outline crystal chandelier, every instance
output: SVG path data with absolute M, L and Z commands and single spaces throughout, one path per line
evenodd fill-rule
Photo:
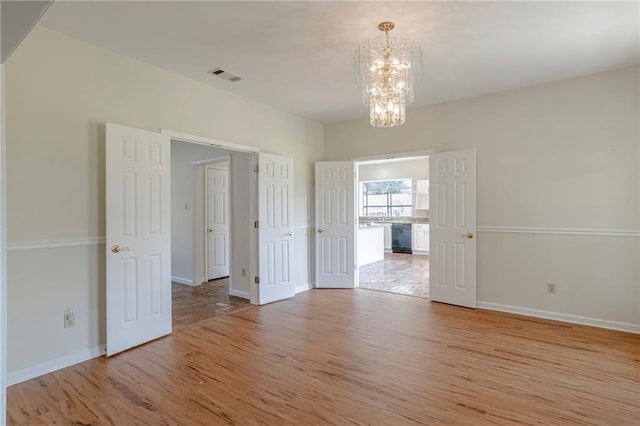
M 405 111 L 406 105 L 412 103 L 414 96 L 414 83 L 422 79 L 422 50 L 420 45 L 413 41 L 397 37 L 390 37 L 388 32 L 394 29 L 393 22 L 383 22 L 378 25 L 378 29 L 385 32 L 385 36 L 380 38 L 367 41 L 358 46 L 354 56 L 356 80 L 362 88 L 363 103 L 370 108 L 370 124 L 376 127 L 392 127 L 402 125 L 405 121 Z

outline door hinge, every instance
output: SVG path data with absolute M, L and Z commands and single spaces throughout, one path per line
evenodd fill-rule
M 259 284 L 260 282 L 259 276 L 255 276 L 254 279 L 255 284 Z
M 259 221 L 255 221 L 254 224 L 254 228 L 259 228 Z
M 255 165 L 254 168 L 254 172 L 257 173 L 259 172 L 259 165 Z

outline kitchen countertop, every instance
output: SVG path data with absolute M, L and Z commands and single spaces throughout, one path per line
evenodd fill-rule
M 378 228 L 382 227 L 382 224 L 377 222 L 362 222 L 359 224 L 359 228 L 361 229 L 374 228 Z
M 390 223 L 429 223 L 429 217 L 415 217 L 411 218 L 407 217 L 400 218 L 390 217 L 360 217 L 359 222 L 361 225 L 367 223 L 375 223 L 379 224 Z

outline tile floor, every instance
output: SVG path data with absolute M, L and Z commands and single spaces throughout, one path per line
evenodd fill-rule
M 172 303 L 173 325 L 174 330 L 181 327 L 199 322 L 206 319 L 241 310 L 251 306 L 249 300 L 228 295 L 228 277 L 204 283 L 199 286 L 190 286 L 176 283 L 172 283 Z
M 376 262 L 360 267 L 360 288 L 403 294 L 425 298 L 429 298 L 429 256 L 394 253 L 385 253 L 385 259 L 381 261 Z

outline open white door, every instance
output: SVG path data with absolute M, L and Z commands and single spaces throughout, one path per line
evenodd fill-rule
M 293 158 L 269 154 L 259 153 L 258 182 L 258 224 L 259 252 L 258 305 L 293 297 L 295 293 L 295 287 L 292 278 L 293 238 Z
M 430 261 L 430 300 L 474 308 L 476 303 L 476 150 L 471 150 L 458 151 L 430 154 Z
M 315 167 L 316 267 L 316 280 L 315 287 L 320 288 L 355 288 L 357 283 L 356 251 L 355 244 L 356 235 L 355 198 L 355 163 L 348 161 L 338 162 L 316 162 Z
M 170 154 L 170 136 L 109 123 L 106 127 L 106 196 L 107 354 L 109 356 L 170 333 L 172 329 L 171 304 Z
M 207 276 L 207 280 L 215 279 L 229 276 L 229 222 L 228 211 L 229 170 L 216 165 L 206 166 L 205 175 L 206 211 L 206 224 L 207 242 L 206 246 Z

